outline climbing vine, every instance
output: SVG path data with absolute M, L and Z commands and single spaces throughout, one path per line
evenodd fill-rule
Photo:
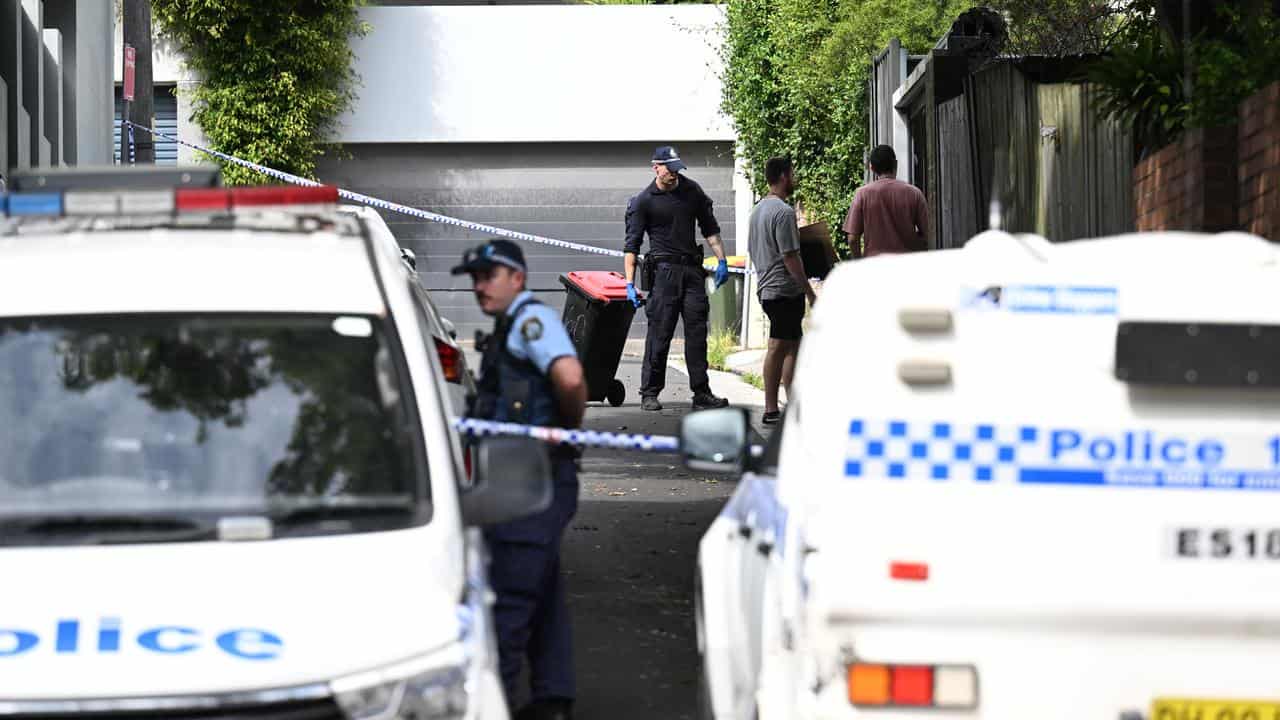
M 193 118 L 213 147 L 221 151 L 302 176 L 314 177 L 317 158 L 331 150 L 324 141 L 336 118 L 353 100 L 356 81 L 349 39 L 369 31 L 357 14 L 364 0 L 151 0 L 157 30 L 180 51 L 188 67 L 200 80 L 192 92 Z M 252 171 L 224 164 L 224 180 L 229 184 L 261 183 L 263 178 Z
M 931 47 L 959 13 L 974 3 L 964 0 L 729 0 L 726 10 L 725 39 L 722 47 L 723 73 L 723 109 L 733 120 L 756 192 L 765 192 L 762 168 L 771 155 L 788 155 L 795 161 L 798 199 L 810 220 L 825 220 L 836 238 L 851 198 L 863 179 L 868 130 L 867 80 L 872 57 L 897 36 L 907 47 L 920 51 Z M 842 239 L 836 244 L 844 252 Z

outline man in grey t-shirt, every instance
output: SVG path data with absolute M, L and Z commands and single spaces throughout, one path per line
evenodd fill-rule
M 787 158 L 771 158 L 766 164 L 765 173 L 771 192 L 753 208 L 748 225 L 749 253 L 757 274 L 758 292 L 762 307 L 770 320 L 770 339 L 764 362 L 765 425 L 780 422 L 779 387 L 785 385 L 789 393 L 802 333 L 802 323 L 806 308 L 806 297 L 811 304 L 817 298 L 808 282 L 801 259 L 796 216 L 793 209 L 786 201 L 794 189 L 794 175 L 791 161 Z

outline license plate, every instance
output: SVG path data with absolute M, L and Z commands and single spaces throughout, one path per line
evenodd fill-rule
M 1150 720 L 1280 720 L 1280 702 L 1231 700 L 1173 699 L 1157 699 L 1153 702 Z

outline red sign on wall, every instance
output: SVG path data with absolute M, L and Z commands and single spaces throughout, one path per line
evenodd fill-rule
M 123 69 L 123 101 L 134 101 L 135 85 L 136 53 L 135 48 L 126 44 L 124 48 Z

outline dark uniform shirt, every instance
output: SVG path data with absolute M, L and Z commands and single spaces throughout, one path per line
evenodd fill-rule
M 701 255 L 694 234 L 695 220 L 701 229 L 704 238 L 721 233 L 713 213 L 712 200 L 697 183 L 682 175 L 676 187 L 670 191 L 660 189 L 655 181 L 631 200 L 627 210 L 625 252 L 639 254 L 646 230 L 650 240 L 650 254 L 657 256 L 679 255 L 693 257 L 700 261 Z

